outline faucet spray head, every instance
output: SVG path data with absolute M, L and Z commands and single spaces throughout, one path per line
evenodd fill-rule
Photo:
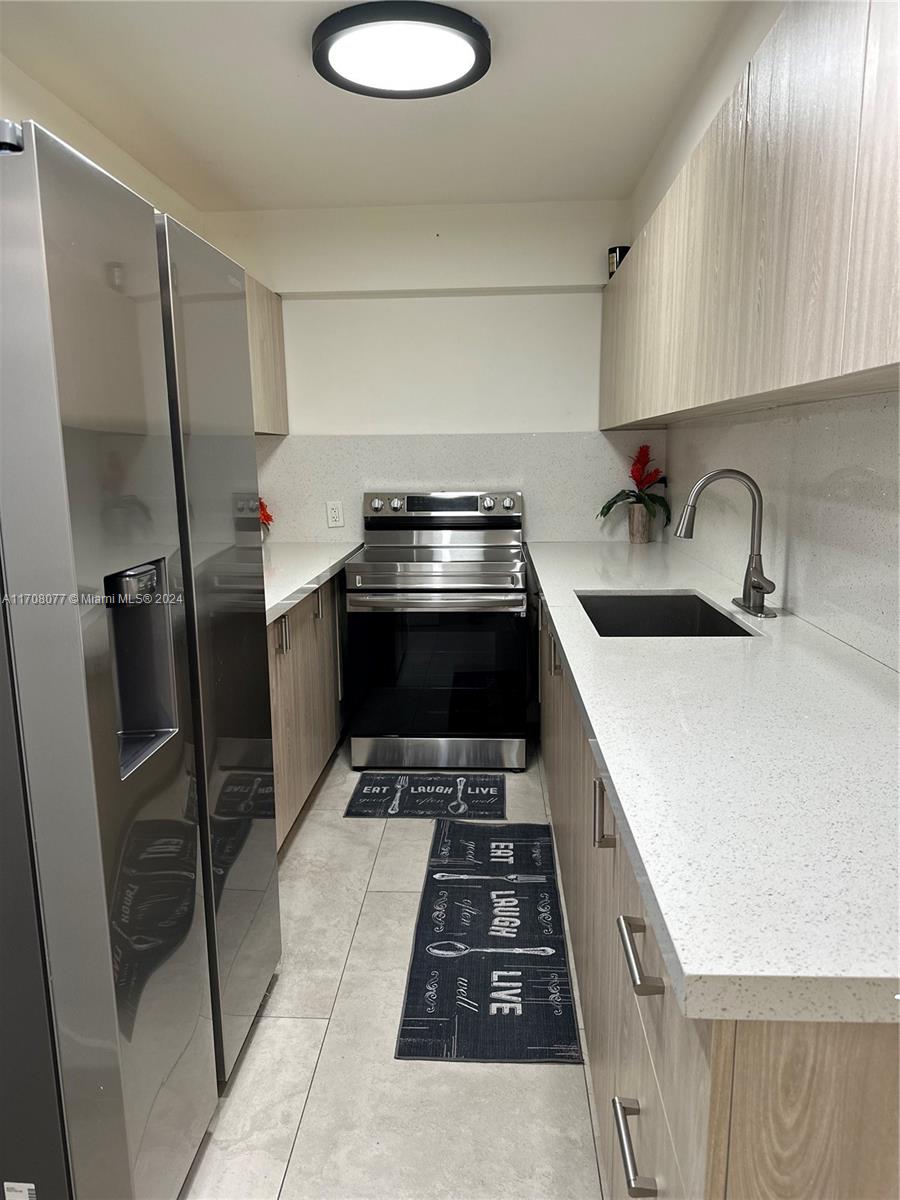
M 675 531 L 675 536 L 679 538 L 690 539 L 693 537 L 696 508 L 694 504 L 686 504 L 683 509 Z

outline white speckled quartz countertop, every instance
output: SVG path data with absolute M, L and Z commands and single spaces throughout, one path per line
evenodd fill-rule
M 733 580 L 707 569 L 676 544 L 530 543 L 528 548 L 561 650 L 614 790 L 611 802 L 683 1010 L 691 1018 L 875 1021 L 898 1020 L 898 883 L 897 674 L 790 613 L 763 622 L 744 615 L 730 601 L 739 592 L 745 559 L 737 547 Z M 612 638 L 599 636 L 579 603 L 576 592 L 696 591 L 755 631 L 752 638 Z
M 345 561 L 361 547 L 360 542 L 267 542 L 263 548 L 266 603 L 266 622 L 270 624 L 308 594 L 326 582 L 341 570 Z

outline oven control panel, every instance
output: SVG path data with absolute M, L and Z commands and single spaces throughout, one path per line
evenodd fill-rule
M 477 518 L 503 516 L 522 517 L 524 508 L 522 492 L 511 488 L 500 488 L 489 491 L 451 491 L 406 493 L 389 490 L 365 493 L 363 511 L 365 518 L 393 518 L 440 517 L 444 516 Z

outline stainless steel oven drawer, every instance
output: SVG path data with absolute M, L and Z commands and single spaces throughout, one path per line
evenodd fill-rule
M 527 606 L 527 592 L 477 592 L 473 593 L 455 592 L 348 592 L 346 596 L 347 613 L 398 612 L 432 612 L 513 613 L 525 617 Z
M 348 564 L 345 568 L 347 591 L 387 590 L 407 592 L 415 589 L 466 590 L 488 590 L 525 589 L 525 567 L 522 561 L 510 563 L 455 561 L 447 562 L 388 563 L 384 564 L 370 563 Z

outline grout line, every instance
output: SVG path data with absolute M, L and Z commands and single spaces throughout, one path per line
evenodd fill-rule
M 319 1063 L 330 1029 L 330 1021 L 333 1014 L 357 932 L 360 919 L 377 859 L 384 837 L 387 821 L 384 819 L 381 833 L 360 903 L 356 920 L 328 1018 L 326 1018 L 326 1027 L 303 1103 L 289 1154 L 288 1154 L 277 1195 L 277 1200 L 281 1200 L 282 1192 L 293 1155 L 300 1129 L 313 1089 Z

